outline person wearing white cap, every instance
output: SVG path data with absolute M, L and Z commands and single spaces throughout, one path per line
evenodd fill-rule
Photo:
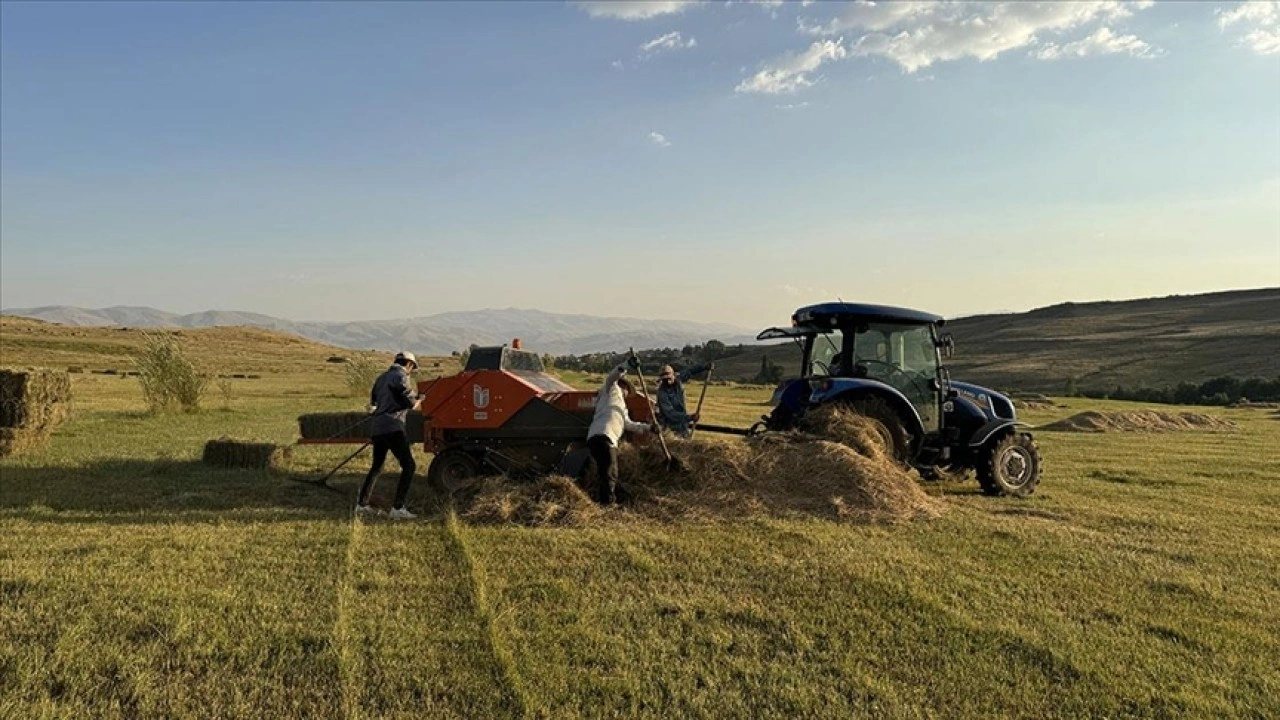
M 403 351 L 398 353 L 389 369 L 377 378 L 372 388 L 370 402 L 373 407 L 371 424 L 371 441 L 373 448 L 373 464 L 361 487 L 356 508 L 357 513 L 370 512 L 369 500 L 374 484 L 390 450 L 402 468 L 390 517 L 397 519 L 410 519 L 417 517 L 406 509 L 405 504 L 416 466 L 406 433 L 406 417 L 421 397 L 415 393 L 410 374 L 417 367 L 416 358 L 412 352 Z

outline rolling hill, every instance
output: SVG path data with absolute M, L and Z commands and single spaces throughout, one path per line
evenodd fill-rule
M 1280 375 L 1280 287 L 1150 299 L 1059 304 L 1026 312 L 963 317 L 946 323 L 958 346 L 949 363 L 953 377 L 1000 388 L 1062 394 L 1071 378 L 1080 390 L 1107 390 L 1118 386 L 1167 386 L 1186 381 L 1197 382 L 1224 375 L 1273 378 Z M 721 377 L 745 379 L 756 375 L 763 355 L 783 366 L 788 376 L 798 372 L 800 356 L 796 347 L 789 344 L 746 348 L 716 364 Z

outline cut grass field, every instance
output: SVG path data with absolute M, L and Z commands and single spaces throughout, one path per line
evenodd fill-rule
M 1108 434 L 1040 433 L 1046 479 L 1031 499 L 983 498 L 972 481 L 928 486 L 947 506 L 940 519 L 889 526 L 758 518 L 692 523 L 624 522 L 577 529 L 468 526 L 435 502 L 419 478 L 409 501 L 424 517 L 416 522 L 352 519 L 349 501 L 368 462 L 365 455 L 332 482 L 346 494 L 328 493 L 269 472 L 213 469 L 198 463 L 204 441 L 220 436 L 290 443 L 300 413 L 356 409 L 362 399 L 345 397 L 340 371 L 324 364 L 323 345 L 254 362 L 251 343 L 239 355 L 240 368 L 264 376 L 237 384 L 229 409 L 159 416 L 146 415 L 136 379 L 84 374 L 74 376 L 75 414 L 40 451 L 0 460 L 0 717 L 833 717 L 1274 717 L 1280 714 L 1280 532 L 1280 423 L 1269 410 L 1218 410 L 1241 428 L 1232 433 Z M 706 414 L 710 422 L 742 426 L 765 412 L 766 388 L 712 387 Z M 322 474 L 351 448 L 310 446 L 296 449 L 286 472 L 299 476 Z M 1027 417 L 1039 425 L 1088 408 L 1134 408 L 1121 403 L 1070 400 Z M 7 333 L 0 340 L 6 362 L 35 362 L 40 353 Z M 385 507 L 394 482 L 388 473 L 374 502 Z

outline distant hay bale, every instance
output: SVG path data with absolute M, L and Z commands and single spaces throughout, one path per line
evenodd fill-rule
M 298 416 L 300 437 L 309 440 L 367 440 L 371 435 L 371 426 L 372 416 L 367 413 L 351 412 L 341 413 L 315 413 Z M 411 443 L 422 442 L 424 421 L 422 414 L 411 410 L 406 419 L 406 432 Z
M 1045 431 L 1072 432 L 1147 432 L 1151 433 L 1181 431 L 1228 431 L 1237 429 L 1237 425 L 1231 421 L 1201 413 L 1142 410 L 1144 411 L 1114 412 L 1086 411 L 1038 428 Z
M 349 359 L 343 356 L 332 355 L 328 357 L 326 361 L 328 363 L 332 363 L 336 364 L 349 362 Z
M 868 427 L 864 418 L 844 413 L 830 416 L 830 433 L 843 439 L 839 442 L 803 432 L 770 433 L 744 440 L 695 439 L 673 442 L 669 448 L 684 469 L 671 472 L 657 444 L 625 445 L 619 451 L 620 486 L 631 497 L 624 510 L 600 508 L 591 499 L 595 478 L 588 475 L 580 485 L 567 478 L 553 475 L 533 484 L 517 484 L 500 477 L 486 479 L 470 497 L 460 499 L 460 516 L 477 524 L 515 524 L 531 526 L 581 526 L 625 518 L 665 521 L 688 520 L 705 521 L 731 517 L 821 517 L 839 521 L 894 522 L 939 516 L 943 503 L 927 494 L 905 469 L 886 455 L 881 435 Z
M 289 447 L 266 443 L 238 441 L 224 437 L 217 440 L 211 440 L 206 443 L 202 457 L 202 462 L 207 465 L 229 468 L 256 468 L 260 469 L 279 468 L 286 464 L 291 454 Z
M 41 368 L 26 369 L 0 368 L 0 427 L 5 431 L 0 440 L 0 457 L 36 447 L 44 441 L 56 425 L 63 421 L 70 413 L 71 387 L 70 376 L 66 371 Z

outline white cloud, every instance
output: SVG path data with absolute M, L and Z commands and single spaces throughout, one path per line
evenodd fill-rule
M 623 69 L 624 65 L 623 61 L 619 59 L 614 59 L 610 64 L 612 68 L 619 69 Z
M 806 101 L 802 101 L 804 102 L 776 105 L 775 108 L 782 110 L 796 110 L 808 107 L 810 103 Z
M 1251 0 L 1239 3 L 1231 10 L 1217 9 L 1219 27 L 1224 30 L 1237 24 L 1245 26 L 1248 30 L 1240 39 L 1241 44 L 1249 47 L 1259 54 L 1273 54 L 1280 53 L 1280 2 L 1273 0 Z
M 773 94 L 793 92 L 799 89 L 811 86 L 815 83 L 809 76 L 827 61 L 843 59 L 848 56 L 848 50 L 845 46 L 843 37 L 836 40 L 820 40 L 813 43 L 807 50 L 800 54 L 790 53 L 765 64 L 763 68 L 750 78 L 742 81 L 734 90 L 740 93 L 756 93 Z
M 1125 53 L 1133 57 L 1150 58 L 1157 54 L 1152 46 L 1133 35 L 1117 35 L 1107 27 L 1102 27 L 1092 34 L 1080 40 L 1060 45 L 1050 43 L 1042 46 L 1032 54 L 1035 58 L 1046 60 L 1053 60 L 1072 57 L 1084 57 L 1100 55 Z
M 573 3 L 595 18 L 607 18 L 627 20 L 641 20 L 664 15 L 678 13 L 695 4 L 694 0 L 583 0 Z
M 931 0 L 919 2 L 877 2 L 857 0 L 825 24 L 813 24 L 800 19 L 800 30 L 813 35 L 832 35 L 852 31 L 864 32 L 848 48 L 850 56 L 880 56 L 895 62 L 911 74 L 936 63 L 968 58 L 987 62 L 1010 49 L 1041 46 L 1043 34 L 1062 34 L 1096 22 L 1120 19 L 1151 6 L 1152 2 L 1121 2 L 1114 0 L 1087 2 L 956 2 L 949 0 Z
M 671 143 L 663 134 L 652 131 L 649 134 L 649 138 L 651 142 L 660 147 L 669 147 Z
M 679 31 L 674 31 L 655 38 L 641 45 L 640 52 L 642 56 L 650 56 L 668 50 L 675 50 L 693 48 L 697 43 L 695 38 L 690 37 L 686 40 Z

